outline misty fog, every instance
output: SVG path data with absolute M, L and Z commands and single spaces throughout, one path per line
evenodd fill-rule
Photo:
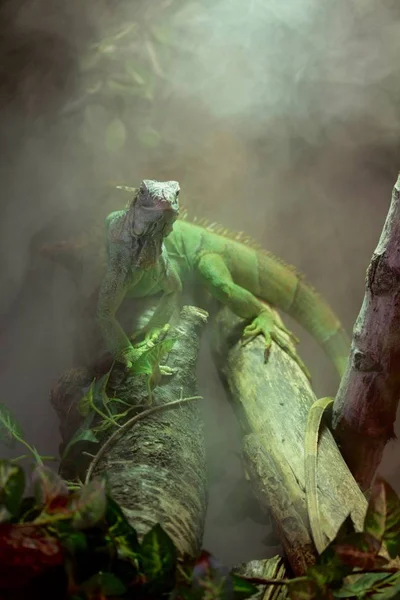
M 365 272 L 383 226 L 399 166 L 400 130 L 400 7 L 396 1 L 373 0 L 221 0 L 194 2 L 180 0 L 126 1 L 101 0 L 82 4 L 77 0 L 9 0 L 0 4 L 0 123 L 2 208 L 0 246 L 0 365 L 2 400 L 17 414 L 28 438 L 44 454 L 57 454 L 59 439 L 57 421 L 47 397 L 57 378 L 73 364 L 76 292 L 70 275 L 35 252 L 41 243 L 68 239 L 85 231 L 102 208 L 107 189 L 116 184 L 136 185 L 143 178 L 180 181 L 182 203 L 194 214 L 246 232 L 267 248 L 297 267 L 329 301 L 350 334 L 363 297 Z M 227 563 L 275 553 L 274 540 L 263 546 L 269 527 L 257 524 L 243 512 L 240 523 L 215 523 L 240 480 L 238 431 L 204 343 L 199 368 L 199 388 L 204 397 L 207 438 L 211 454 L 217 445 L 230 447 L 216 468 L 204 546 Z M 336 391 L 337 379 L 332 367 L 313 341 L 285 318 L 301 338 L 300 353 L 312 373 L 317 394 L 328 395 Z M 399 444 L 390 442 L 380 471 L 400 491 Z

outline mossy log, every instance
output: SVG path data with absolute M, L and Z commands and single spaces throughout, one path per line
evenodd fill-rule
M 305 499 L 304 456 L 304 436 L 308 411 L 315 398 L 309 381 L 298 365 L 273 342 L 267 363 L 264 359 L 264 342 L 260 335 L 247 345 L 242 345 L 240 338 L 245 323 L 226 309 L 222 309 L 216 318 L 213 345 L 213 351 L 219 372 L 229 391 L 233 406 L 241 425 L 243 434 L 243 454 L 246 470 L 254 492 L 261 505 L 266 511 L 270 510 L 276 523 L 286 555 L 295 574 L 300 576 L 315 560 L 315 552 L 310 533 Z M 367 503 L 345 463 L 329 430 L 325 426 L 320 437 L 318 460 L 318 496 L 323 530 L 328 539 L 332 539 L 343 522 L 350 512 L 357 529 L 362 529 Z
M 139 420 L 130 428 L 116 437 L 112 444 L 107 444 L 106 451 L 100 449 L 93 475 L 106 475 L 113 498 L 121 505 L 129 520 L 141 538 L 155 523 L 160 523 L 169 534 L 180 551 L 194 555 L 201 549 L 207 501 L 207 470 L 202 416 L 198 398 L 170 407 L 164 406 L 170 402 L 197 395 L 196 367 L 200 333 L 207 317 L 205 311 L 192 307 L 184 307 L 181 312 L 180 321 L 173 333 L 178 333 L 177 340 L 164 363 L 178 370 L 171 376 L 165 376 L 153 391 L 153 406 L 161 408 Z M 110 377 L 106 393 L 131 404 L 143 406 L 147 399 L 146 376 L 129 375 L 115 365 Z M 72 386 L 70 374 L 53 390 L 52 400 L 62 420 L 67 413 L 72 421 L 77 402 L 83 391 L 79 385 Z M 91 375 L 76 370 L 77 381 L 87 385 Z M 74 396 L 73 409 L 63 406 L 63 399 L 70 402 Z M 68 438 L 74 432 L 66 429 L 65 422 L 62 431 Z M 85 467 L 91 462 L 85 457 Z

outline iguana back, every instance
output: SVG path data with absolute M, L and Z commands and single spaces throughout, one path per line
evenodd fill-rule
M 342 375 L 346 363 L 350 345 L 349 339 L 340 322 L 328 304 L 304 279 L 294 268 L 267 251 L 253 247 L 233 238 L 233 234 L 218 234 L 208 228 L 178 219 L 175 224 L 173 232 L 164 241 L 170 256 L 177 266 L 182 279 L 185 280 L 188 272 L 197 271 L 200 259 L 207 254 L 222 257 L 230 272 L 234 283 L 249 291 L 255 296 L 281 310 L 293 318 L 311 334 L 334 363 L 339 375 Z

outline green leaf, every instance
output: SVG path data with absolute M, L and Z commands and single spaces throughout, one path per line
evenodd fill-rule
M 143 77 L 141 75 L 135 68 L 135 67 L 128 64 L 127 63 L 126 68 L 126 69 L 128 73 L 132 78 L 135 82 L 137 84 L 141 86 L 145 85 L 145 81 Z
M 129 97 L 143 97 L 143 88 L 130 84 L 122 83 L 111 79 L 107 81 L 107 91 L 109 95 L 113 98 L 117 96 L 128 100 L 129 102 L 130 98 Z
M 138 375 L 141 374 L 153 374 L 154 366 L 160 362 L 161 358 L 169 352 L 175 344 L 176 338 L 167 338 L 150 349 L 145 351 L 132 366 L 132 372 Z
M 374 600 L 398 600 L 400 595 L 400 572 L 398 572 L 382 583 L 382 588 L 375 593 L 371 596 L 367 596 Z
M 306 577 L 299 577 L 288 582 L 287 587 L 288 595 L 291 600 L 322 600 L 324 597 L 320 587 L 313 580 Z
M 68 489 L 66 484 L 62 478 L 53 470 L 43 465 L 39 465 L 34 471 L 32 477 L 35 499 L 39 505 L 47 505 L 55 498 L 68 496 Z
M 104 572 L 100 572 L 92 577 L 81 586 L 88 593 L 94 598 L 94 594 L 100 594 L 103 596 L 116 596 L 124 594 L 127 591 L 125 586 L 119 578 L 112 573 Z
M 145 534 L 140 549 L 144 572 L 151 582 L 163 580 L 167 579 L 174 572 L 177 558 L 177 552 L 174 544 L 171 539 L 158 523 L 150 531 Z
M 129 523 L 122 509 L 114 499 L 110 496 L 107 496 L 107 504 L 106 508 L 105 519 L 108 525 L 110 537 L 115 541 L 121 554 L 125 556 L 132 556 L 132 554 L 136 555 L 140 553 L 140 546 L 136 531 Z
M 79 442 L 85 441 L 88 442 L 97 443 L 99 441 L 94 433 L 90 428 L 92 422 L 94 417 L 94 413 L 89 413 L 82 424 L 72 437 L 66 447 L 61 458 L 61 461 L 65 460 L 72 447 Z
M 364 530 L 372 535 L 379 540 L 385 542 L 391 558 L 395 558 L 400 552 L 400 499 L 390 485 L 379 476 L 375 481 L 372 489 L 367 512 L 364 524 Z
M 84 110 L 84 123 L 87 128 L 95 132 L 101 131 L 106 125 L 109 119 L 109 115 L 107 109 L 100 104 L 88 104 Z
M 231 576 L 231 580 L 233 585 L 234 595 L 235 600 L 244 600 L 251 597 L 253 595 L 258 593 L 258 587 L 246 580 L 237 575 L 232 573 Z
M 59 535 L 62 546 L 72 555 L 75 555 L 82 552 L 86 551 L 88 546 L 86 536 L 81 532 L 69 532 L 60 536 Z
M 0 403 L 0 442 L 4 443 L 7 447 L 12 448 L 14 444 L 15 440 L 19 440 L 24 439 L 24 434 L 22 429 L 20 425 L 11 412 L 5 405 Z
M 109 401 L 106 392 L 106 390 L 109 380 L 114 364 L 114 362 L 112 366 L 108 372 L 104 374 L 104 375 L 94 382 L 94 402 L 98 398 L 101 404 L 105 404 Z
M 107 127 L 105 134 L 105 144 L 108 151 L 112 152 L 116 152 L 122 149 L 125 144 L 126 138 L 127 137 L 126 130 L 124 123 L 118 118 L 113 118 L 110 122 Z
M 321 582 L 323 580 L 331 582 L 340 582 L 353 571 L 353 567 L 342 562 L 336 552 L 336 546 L 341 543 L 346 544 L 347 539 L 352 536 L 355 532 L 354 524 L 350 515 L 344 521 L 338 530 L 334 540 L 328 545 L 318 557 L 316 565 L 310 567 L 307 571 L 308 575 L 317 582 Z
M 0 460 L 0 504 L 14 517 L 18 515 L 22 500 L 25 488 L 25 476 L 23 470 L 17 465 L 5 460 Z
M 341 582 L 346 575 L 351 571 L 348 566 L 343 564 L 339 562 L 333 561 L 332 564 L 313 565 L 308 568 L 306 573 L 308 577 L 314 580 L 319 586 L 323 586 L 333 582 Z
M 77 407 L 79 414 L 85 417 L 89 415 L 93 402 L 95 379 L 93 379 L 88 390 L 79 401 Z
M 169 26 L 161 25 L 152 25 L 150 28 L 150 32 L 152 36 L 159 44 L 164 45 L 173 45 L 175 40 L 175 33 L 173 27 Z
M 92 527 L 101 521 L 105 515 L 107 500 L 105 490 L 105 482 L 95 479 L 88 484 L 81 488 L 81 490 L 75 494 L 71 506 L 71 510 L 74 511 L 72 522 L 72 527 L 79 530 Z
M 375 590 L 378 586 L 375 584 L 380 584 L 391 577 L 391 573 L 365 573 L 367 574 L 349 576 L 346 582 L 340 590 L 333 591 L 334 598 L 345 598 L 358 597 L 366 592 Z
M 154 148 L 158 147 L 161 141 L 161 136 L 159 132 L 150 126 L 146 126 L 138 129 L 136 133 L 137 138 L 140 143 L 147 148 Z

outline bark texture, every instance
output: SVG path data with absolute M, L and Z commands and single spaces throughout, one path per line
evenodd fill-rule
M 365 294 L 361 309 L 354 327 L 351 349 L 347 369 L 343 377 L 335 400 L 333 424 L 335 429 L 335 436 L 340 444 L 343 455 L 353 474 L 363 490 L 368 489 L 381 459 L 385 445 L 395 435 L 393 430 L 400 393 L 400 175 L 393 190 L 391 203 L 379 242 L 376 248 L 367 271 Z
M 122 507 L 141 538 L 155 523 L 160 523 L 172 538 L 180 551 L 195 555 L 201 548 L 207 500 L 207 472 L 202 417 L 198 399 L 151 414 L 133 425 L 132 429 L 118 436 L 94 469 L 94 475 L 106 474 L 113 497 Z M 183 307 L 179 324 L 175 330 L 178 334 L 177 340 L 167 359 L 162 362 L 178 370 L 174 375 L 162 378 L 160 384 L 153 392 L 153 406 L 160 406 L 178 399 L 197 395 L 196 368 L 200 334 L 208 313 L 193 307 Z M 123 401 L 135 404 L 143 404 L 147 396 L 144 376 L 129 376 L 114 368 L 107 391 L 109 396 L 115 395 Z M 57 404 L 60 415 L 60 383 L 53 403 Z M 66 398 L 71 391 L 71 377 L 64 389 Z M 77 380 L 91 380 L 78 370 Z M 79 386 L 72 387 L 76 395 Z
M 244 322 L 223 308 L 216 321 L 216 333 L 214 341 L 214 351 L 219 371 L 229 390 L 233 406 L 241 424 L 243 435 L 243 452 L 246 469 L 254 492 L 263 508 L 271 511 L 276 522 L 288 560 L 295 574 L 300 575 L 314 562 L 315 556 L 309 530 L 304 490 L 304 437 L 308 411 L 315 398 L 309 382 L 297 364 L 273 342 L 268 362 L 264 363 L 264 341 L 260 336 L 244 347 L 239 341 Z M 323 529 L 329 540 L 333 538 L 341 524 L 350 512 L 357 528 L 362 528 L 367 503 L 364 497 L 342 458 L 330 431 L 325 426 L 320 437 L 318 460 L 318 495 Z
M 236 574 L 247 577 L 269 579 L 283 579 L 287 577 L 286 567 L 281 556 L 275 556 L 269 559 L 259 560 L 254 560 L 243 564 L 233 569 Z M 289 597 L 285 586 L 269 585 L 260 585 L 258 594 L 252 596 L 250 600 L 285 600 Z

